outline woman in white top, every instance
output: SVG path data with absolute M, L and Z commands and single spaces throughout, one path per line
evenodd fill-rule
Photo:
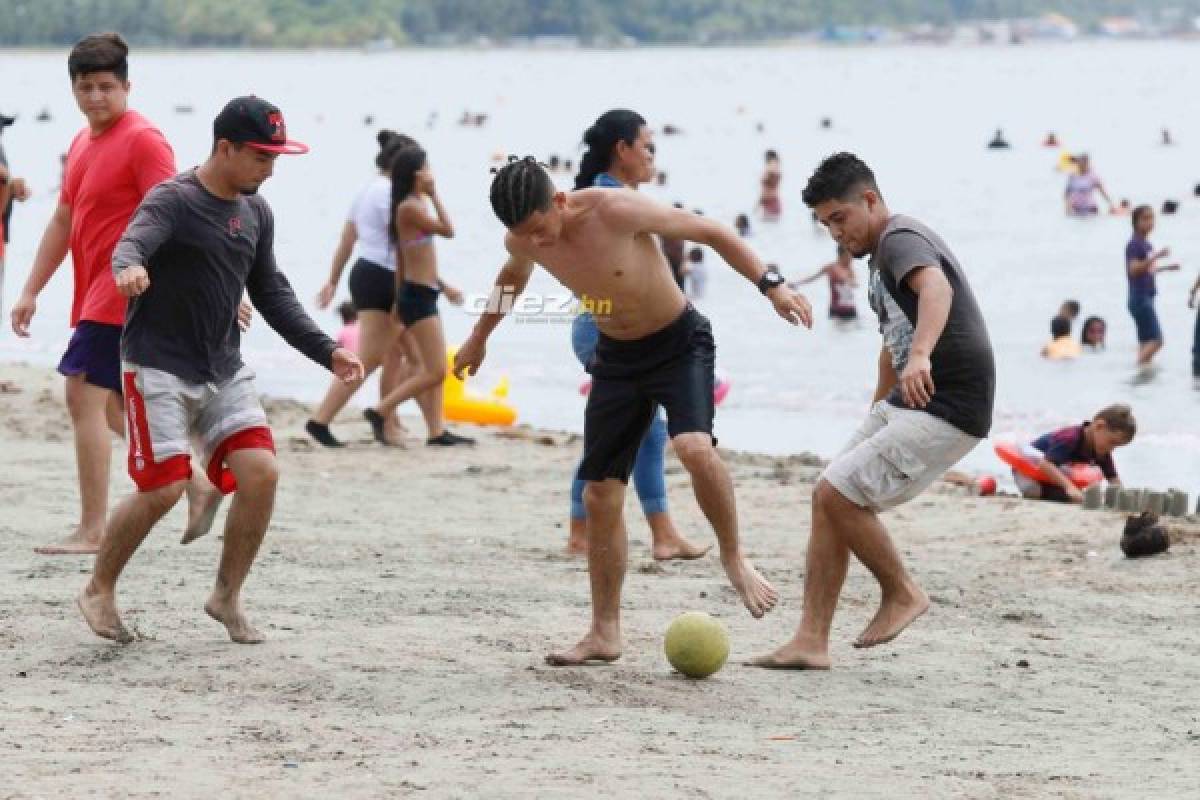
M 396 295 L 396 253 L 389 234 L 391 207 L 390 162 L 401 149 L 417 144 L 410 137 L 385 130 L 376 136 L 381 149 L 375 160 L 379 173 L 359 194 L 352 207 L 333 257 L 329 280 L 318 293 L 317 304 L 320 309 L 328 308 L 335 296 L 341 275 L 353 252 L 359 256 L 351 269 L 348 282 L 352 302 L 358 314 L 359 328 L 359 357 L 364 367 L 364 379 L 382 364 L 381 396 L 385 396 L 406 377 L 416 357 L 393 313 Z M 363 383 L 346 384 L 335 379 L 313 417 L 306 424 L 307 432 L 321 444 L 331 447 L 343 446 L 329 430 L 329 424 Z M 433 393 L 425 393 L 416 398 L 426 420 L 436 417 Z M 395 444 L 402 444 L 395 418 L 389 420 L 389 440 Z

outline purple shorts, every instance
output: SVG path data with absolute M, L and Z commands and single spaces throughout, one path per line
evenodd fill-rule
M 120 344 L 122 327 L 86 320 L 79 323 L 58 366 L 58 373 L 68 377 L 83 375 L 87 383 L 122 394 Z

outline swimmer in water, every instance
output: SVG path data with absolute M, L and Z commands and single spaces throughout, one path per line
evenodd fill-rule
M 853 257 L 849 250 L 839 244 L 836 259 L 806 278 L 795 281 L 789 284 L 792 289 L 815 281 L 824 276 L 828 278 L 830 290 L 829 318 L 839 321 L 854 321 L 858 318 L 854 292 L 858 285 L 853 266 Z

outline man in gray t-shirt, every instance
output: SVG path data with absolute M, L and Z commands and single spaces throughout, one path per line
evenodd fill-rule
M 303 310 L 273 257 L 273 216 L 257 190 L 272 173 L 277 155 L 307 153 L 307 147 L 287 139 L 283 117 L 278 108 L 257 97 L 240 97 L 227 104 L 214 122 L 214 148 L 205 164 L 156 187 L 143 200 L 112 255 L 117 291 L 130 299 L 122 343 L 122 377 L 129 434 L 129 474 L 139 489 L 111 514 L 90 580 L 77 599 L 86 623 L 99 636 L 125 643 L 134 640 L 118 614 L 114 590 L 122 570 L 151 529 L 179 501 L 190 474 L 189 443 L 199 450 L 212 482 L 225 493 L 236 493 L 226 520 L 223 548 L 215 586 L 205 606 L 207 614 L 224 625 L 233 642 L 258 643 L 264 638 L 243 613 L 240 592 L 270 523 L 279 472 L 270 429 L 253 384 L 253 376 L 240 359 L 237 307 L 245 289 L 266 321 L 294 347 L 347 382 L 361 381 L 363 369 L 357 357 L 322 333 Z
M 939 236 L 918 220 L 889 212 L 869 167 L 851 153 L 838 153 L 825 160 L 810 179 L 803 198 L 837 241 L 856 257 L 870 256 L 870 302 L 879 318 L 882 340 L 874 401 L 867 418 L 840 455 L 823 472 L 812 497 L 812 534 L 808 546 L 802 619 L 794 638 L 776 651 L 751 662 L 767 668 L 829 669 L 828 641 L 833 617 L 852 552 L 878 579 L 883 593 L 880 608 L 854 644 L 861 649 L 889 642 L 927 610 L 930 600 L 905 569 L 897 550 L 876 514 L 914 498 L 969 452 L 990 431 L 995 383 L 994 359 L 983 318 L 958 260 Z

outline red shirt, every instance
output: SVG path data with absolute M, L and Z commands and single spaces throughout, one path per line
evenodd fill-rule
M 117 292 L 111 265 L 113 249 L 145 195 L 151 188 L 175 173 L 174 155 L 163 135 L 146 119 L 135 111 L 126 111 L 112 127 L 95 137 L 86 128 L 75 137 L 69 149 L 60 201 L 71 208 L 70 248 L 74 274 L 74 293 L 70 320 L 71 328 L 84 320 L 123 326 L 127 301 Z

